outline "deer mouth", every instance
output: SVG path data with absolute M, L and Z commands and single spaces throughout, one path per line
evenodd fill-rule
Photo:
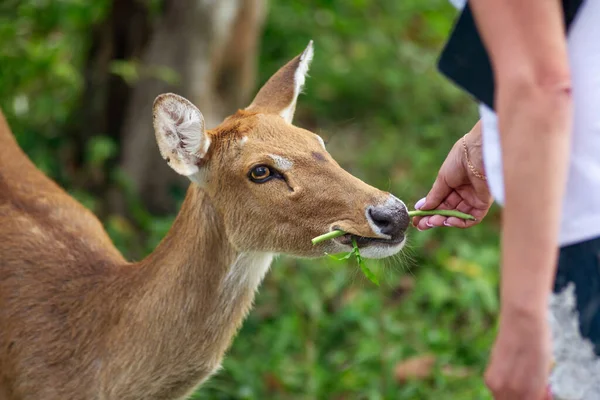
M 382 238 L 366 237 L 349 233 L 346 234 L 335 239 L 333 239 L 341 244 L 349 246 L 353 246 L 354 240 L 359 248 L 363 248 L 375 245 L 392 246 L 396 246 L 402 243 L 405 238 L 404 234 L 399 235 L 398 237 L 394 237 L 387 239 Z

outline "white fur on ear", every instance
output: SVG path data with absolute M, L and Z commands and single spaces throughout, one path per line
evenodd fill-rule
M 308 46 L 300 56 L 300 62 L 294 74 L 294 91 L 293 100 L 288 107 L 281 110 L 280 115 L 285 121 L 291 124 L 294 116 L 296 106 L 297 98 L 301 92 L 305 82 L 309 67 L 314 55 L 313 41 L 311 39 Z
M 204 128 L 204 118 L 198 109 L 188 100 L 180 96 L 170 93 L 158 95 L 154 103 L 153 110 L 153 121 L 156 138 L 161 155 L 176 172 L 195 181 L 200 169 L 199 165 L 207 154 L 211 141 Z

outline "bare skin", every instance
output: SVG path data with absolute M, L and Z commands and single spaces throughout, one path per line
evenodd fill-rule
M 413 217 L 413 224 L 420 230 L 425 230 L 435 227 L 448 226 L 466 228 L 476 225 L 486 216 L 493 201 L 486 181 L 474 175 L 467 165 L 461 137 L 454 145 L 440 169 L 438 176 L 424 202 L 417 203 L 417 207 L 422 210 L 439 209 L 457 210 L 474 216 L 477 220 L 471 221 L 453 217 L 446 217 L 439 215 L 427 217 Z M 481 124 L 479 121 L 465 138 L 468 150 L 470 161 L 478 172 L 485 173 L 481 149 L 482 142 L 481 133 Z
M 554 277 L 557 257 L 560 214 L 567 175 L 572 109 L 571 88 L 565 37 L 560 2 L 507 0 L 473 0 L 471 4 L 476 22 L 491 57 L 497 89 L 495 107 L 499 119 L 505 191 L 505 205 L 503 217 L 501 276 L 501 307 L 499 331 L 485 376 L 486 383 L 497 400 L 539 400 L 551 398 L 547 390 L 551 351 L 550 334 L 546 319 L 546 308 Z M 483 217 L 487 212 L 485 191 L 477 188 L 481 183 L 470 177 L 463 163 L 456 161 L 458 150 L 455 144 L 422 208 L 455 208 L 463 212 L 471 207 L 471 213 L 479 212 Z M 444 225 L 461 226 L 455 221 L 436 216 L 425 219 L 416 219 L 412 222 L 421 229 Z M 477 145 L 468 149 L 472 154 L 477 152 Z

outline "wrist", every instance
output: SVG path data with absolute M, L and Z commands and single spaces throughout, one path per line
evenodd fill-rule
M 521 331 L 527 327 L 538 326 L 548 324 L 547 313 L 547 307 L 541 307 L 536 304 L 525 304 L 523 303 L 517 304 L 513 302 L 502 302 L 500 309 L 500 313 L 499 320 L 501 328 L 506 328 L 517 331 Z
M 481 129 L 474 129 L 463 136 L 460 141 L 460 144 L 462 148 L 462 163 L 464 168 L 472 175 L 480 179 L 485 180 L 487 179 L 483 160 L 483 155 Z
M 473 152 L 480 155 L 482 152 L 482 141 L 483 143 L 482 134 L 482 130 L 479 123 L 478 123 L 466 134 L 466 138 L 467 144 L 470 150 L 472 149 Z
M 522 315 L 532 318 L 539 316 L 545 318 L 554 281 L 558 254 L 557 240 L 558 234 L 558 218 L 552 218 L 552 213 L 544 210 L 548 202 L 537 203 L 528 196 L 524 198 L 512 196 L 507 196 L 502 220 L 501 285 L 501 305 L 506 311 L 508 315 Z
M 509 285 L 509 283 L 504 275 L 501 289 L 500 298 L 500 315 L 506 319 L 513 320 L 529 319 L 527 320 L 546 320 L 548 308 L 548 303 L 551 289 L 545 285 L 541 286 L 536 290 L 535 285 L 529 285 L 529 289 L 521 285 Z

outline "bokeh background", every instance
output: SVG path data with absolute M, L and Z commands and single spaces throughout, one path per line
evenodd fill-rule
M 233 111 L 248 104 L 258 88 L 278 68 L 304 49 L 310 39 L 315 41 L 315 56 L 304 93 L 300 98 L 294 123 L 319 133 L 342 166 L 368 183 L 393 192 L 411 206 L 425 195 L 450 147 L 477 121 L 475 103 L 437 73 L 435 63 L 457 13 L 445 0 L 48 0 L 3 0 L 0 4 L 0 105 L 23 148 L 37 165 L 101 218 L 114 241 L 129 259 L 137 259 L 149 253 L 168 230 L 186 187 L 159 157 L 151 126 L 151 103 L 157 94 L 171 90 L 194 100 L 212 127 Z M 279 259 L 263 283 L 255 305 L 227 356 L 222 369 L 194 397 L 203 399 L 488 399 L 481 377 L 494 336 L 497 307 L 499 213 L 496 208 L 481 225 L 468 230 L 444 229 L 410 233 L 408 248 L 400 258 L 367 262 L 383 283 L 378 287 L 366 280 L 352 261 Z

